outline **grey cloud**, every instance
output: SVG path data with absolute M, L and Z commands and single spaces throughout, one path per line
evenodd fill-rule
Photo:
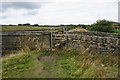
M 18 9 L 30 9 L 28 10 L 32 9 L 36 9 L 40 8 L 42 3 L 38 2 L 2 2 L 2 10 L 3 12 L 9 9 L 9 8 Z
M 38 14 L 38 11 L 36 10 L 30 10 L 26 12 L 22 15 L 24 16 L 29 15 L 34 15 Z
M 0 11 L 2 11 L 3 15 L 0 16 L 0 19 L 4 19 L 12 17 L 15 17 L 13 15 L 9 15 L 9 12 L 7 10 L 11 8 L 17 10 L 21 9 L 25 9 L 27 11 L 25 11 L 23 16 L 29 15 L 33 15 L 38 14 L 38 13 L 37 9 L 41 8 L 41 4 L 43 3 L 40 2 L 4 2 L 0 3 L 1 4 L 3 5 L 0 7 Z
M 34 12 L 29 12 L 28 15 L 34 15 L 39 13 L 36 11 L 32 11 Z

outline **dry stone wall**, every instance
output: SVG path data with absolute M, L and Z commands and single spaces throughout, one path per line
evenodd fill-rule
M 120 34 L 107 33 L 95 32 L 84 32 L 80 31 L 70 32 L 64 32 L 62 29 L 55 32 L 47 31 L 36 31 L 38 30 L 32 31 L 3 31 L 2 38 L 2 47 L 3 53 L 6 50 L 17 50 L 22 49 L 25 45 L 29 46 L 33 46 L 37 48 L 37 47 L 42 48 L 59 48 L 63 49 L 66 48 L 82 50 L 93 51 L 96 53 L 96 52 L 105 53 L 112 53 L 119 54 L 120 52 Z
M 89 31 L 91 32 L 79 31 L 74 31 L 72 32 L 68 32 L 68 34 L 74 34 L 83 35 L 94 36 L 107 37 L 117 38 L 120 39 L 120 34 L 115 33 L 111 33 L 99 32 L 95 32 Z M 66 32 L 57 32 L 54 34 L 66 34 Z
M 53 44 L 55 49 L 56 47 L 63 48 L 67 48 L 65 47 L 70 48 L 79 49 L 84 48 L 88 50 L 89 51 L 91 51 L 103 53 L 116 53 L 116 54 L 120 53 L 120 36 L 119 34 L 105 33 L 88 32 L 87 32 L 71 32 L 67 34 L 67 35 L 63 33 L 64 34 L 60 34 L 56 33 L 58 34 L 53 34 Z

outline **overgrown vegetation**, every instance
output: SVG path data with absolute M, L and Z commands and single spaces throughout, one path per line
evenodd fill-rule
M 113 25 L 111 21 L 103 20 L 100 20 L 96 21 L 96 23 L 92 24 L 88 29 L 92 31 L 106 32 L 114 32 L 114 30 Z
M 83 28 L 89 31 L 94 31 L 101 32 L 105 32 L 116 33 L 120 33 L 120 27 L 119 26 L 115 27 L 114 28 L 113 23 L 114 22 L 110 21 L 104 19 L 102 20 L 97 20 L 96 23 L 94 23 L 90 25 L 78 24 L 80 25 L 69 25 L 64 28 L 66 28 L 73 29 L 79 27 Z
M 120 34 L 120 27 L 115 27 L 115 31 L 113 32 L 118 33 Z
M 32 51 L 21 51 L 16 54 L 7 55 L 2 58 L 2 60 L 3 66 L 2 64 L 3 69 L 2 73 L 3 78 L 117 78 L 118 74 L 118 57 L 113 54 L 107 54 L 89 53 L 81 51 L 71 50 L 72 49 L 67 49 L 65 50 L 59 50 L 55 51 L 51 50 L 47 50 L 37 51 L 38 50 Z

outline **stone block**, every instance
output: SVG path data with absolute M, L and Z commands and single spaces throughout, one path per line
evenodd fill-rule
M 107 44 L 111 43 L 111 38 L 107 38 Z
M 87 37 L 87 41 L 91 41 L 92 37 L 90 36 L 85 36 Z
M 75 35 L 75 40 L 78 40 L 78 35 Z
M 113 45 L 117 45 L 118 41 L 118 39 L 113 38 L 111 41 L 111 42 Z
M 83 37 L 82 35 L 82 41 L 86 41 L 87 39 L 88 38 L 84 35 Z
M 73 35 L 70 37 L 74 40 L 75 39 L 75 35 Z
M 118 45 L 120 46 L 120 38 L 118 41 Z
M 81 40 L 81 35 L 78 35 L 77 38 L 79 40 Z
M 97 37 L 95 36 L 93 36 L 92 39 L 94 42 L 97 42 Z
M 108 49 L 105 47 L 100 47 L 100 49 L 99 47 L 100 51 L 106 51 Z
M 100 36 L 97 40 L 97 42 L 102 43 L 103 40 Z
M 107 43 L 107 38 L 102 38 L 103 42 L 103 44 Z
M 98 44 L 96 42 L 92 42 L 92 46 L 93 45 L 97 46 Z

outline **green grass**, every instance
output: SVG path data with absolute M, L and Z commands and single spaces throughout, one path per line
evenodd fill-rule
M 4 31 L 15 30 L 37 30 L 46 29 L 55 28 L 53 29 L 63 28 L 61 27 L 42 27 L 30 26 L 31 27 L 27 26 L 2 26 L 2 30 Z M 1 30 L 1 29 L 0 28 L 0 30 Z
M 5 78 L 117 78 L 118 70 L 118 57 L 112 54 L 105 54 L 87 53 L 83 53 L 80 51 L 72 50 L 68 49 L 66 50 L 62 50 L 52 51 L 48 50 L 38 51 L 32 51 L 26 52 L 22 51 L 17 54 L 13 54 L 5 56 L 2 59 L 2 68 L 3 66 L 2 75 L 3 73 L 2 77 Z

